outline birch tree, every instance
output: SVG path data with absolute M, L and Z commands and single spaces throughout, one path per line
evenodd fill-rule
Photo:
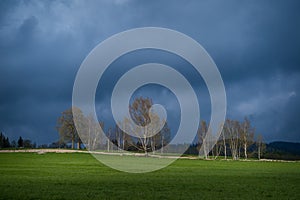
M 239 131 L 240 125 L 238 121 L 234 121 L 234 120 L 227 119 L 224 126 L 225 131 L 228 136 L 229 146 L 231 152 L 232 158 L 232 159 L 236 160 L 238 159 L 239 141 Z
M 134 135 L 134 139 L 130 138 L 137 141 L 136 143 L 132 142 L 133 146 L 142 151 L 147 155 L 150 150 L 154 152 L 159 145 L 160 132 L 156 133 L 157 127 L 161 127 L 163 122 L 158 115 L 150 111 L 153 104 L 151 98 L 147 98 L 139 97 L 141 98 L 136 98 L 133 102 L 129 107 L 129 111 L 132 119 L 138 126 L 134 126 L 130 124 L 128 119 L 125 118 L 122 124 L 126 126 L 122 128 L 128 133 L 130 132 Z M 146 126 L 150 124 L 151 122 L 151 126 Z
M 254 129 L 252 128 L 251 127 L 250 122 L 248 118 L 245 118 L 241 125 L 241 134 L 240 132 L 241 139 L 241 143 L 243 148 L 245 160 L 246 159 L 248 158 L 247 150 L 250 145 L 253 144 L 254 133 Z
M 227 152 L 226 137 L 226 133 L 225 135 L 226 132 L 223 124 L 222 123 L 223 127 L 223 128 L 221 132 L 221 135 L 223 143 L 224 158 L 226 161 L 227 157 Z
M 111 128 L 109 128 L 107 134 L 106 133 L 107 141 L 107 152 L 109 152 L 111 148 L 112 143 L 111 145 L 111 139 L 112 133 L 111 132 Z
M 104 137 L 104 133 L 102 131 L 104 128 L 104 122 L 95 122 L 91 124 L 92 126 L 92 130 L 90 135 L 91 145 L 90 150 L 94 150 L 99 149 L 101 148 L 101 144 L 102 144 L 105 142 L 103 141 Z
M 258 134 L 257 138 L 256 143 L 258 154 L 258 160 L 260 160 L 263 152 L 265 148 L 265 144 L 263 142 L 263 136 L 260 134 Z
M 118 126 L 117 124 L 115 128 L 115 133 L 117 142 L 117 146 L 120 148 L 118 149 L 122 148 L 121 145 L 123 136 L 123 132 Z
M 128 134 L 126 133 L 133 132 L 132 127 L 130 125 L 129 119 L 128 119 L 125 117 L 121 124 L 122 124 L 122 130 L 124 130 L 122 134 L 122 148 L 123 150 L 127 150 L 131 147 L 129 146 L 135 146 L 133 147 L 137 148 L 135 144 L 134 143 L 133 138 Z
M 129 110 L 131 115 L 131 117 L 135 123 L 140 126 L 136 126 L 134 130 L 131 129 L 132 133 L 134 133 L 134 134 L 138 140 L 140 146 L 137 145 L 137 148 L 143 151 L 144 151 L 145 155 L 148 155 L 148 151 L 150 146 L 149 142 L 151 137 L 149 137 L 150 135 L 150 130 L 141 128 L 139 127 L 144 127 L 150 123 L 151 123 L 150 114 L 149 112 L 151 107 L 153 104 L 151 99 L 147 98 L 139 97 L 141 98 L 136 98 L 133 103 L 129 106 Z
M 207 131 L 208 131 L 206 122 L 202 120 L 200 123 L 197 133 L 198 140 L 199 146 L 199 150 L 200 150 L 201 145 L 202 145 L 204 152 L 205 159 L 209 158 L 208 157 L 208 154 L 206 145 L 207 145 L 206 141 L 206 137 Z M 199 155 L 200 155 L 200 151 L 199 151 Z
M 168 149 L 165 149 L 165 145 L 166 147 L 171 140 L 171 131 L 168 125 L 167 121 L 163 121 L 164 125 L 162 130 L 160 132 L 160 136 L 159 134 L 161 142 L 160 143 L 160 151 L 162 155 L 165 151 L 168 151 Z
M 154 126 L 148 128 L 147 132 L 149 132 L 147 133 L 153 137 L 150 137 L 150 144 L 152 153 L 155 153 L 156 149 L 156 146 L 157 148 L 160 142 L 161 131 L 160 130 L 157 134 L 156 132 L 156 128 L 154 127 L 160 127 L 161 125 L 160 126 L 161 121 L 159 116 L 153 113 L 152 114 L 152 118 L 151 122 Z

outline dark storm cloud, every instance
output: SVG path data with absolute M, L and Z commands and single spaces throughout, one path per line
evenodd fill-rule
M 158 26 L 175 29 L 189 35 L 202 44 L 217 64 L 224 80 L 227 91 L 228 103 L 228 116 L 232 118 L 241 119 L 245 116 L 249 116 L 255 125 L 257 131 L 262 133 L 268 141 L 279 140 L 300 141 L 300 129 L 298 125 L 300 95 L 300 58 L 299 54 L 300 46 L 300 17 L 298 1 L 210 1 L 143 1 L 117 0 L 115 1 L 1 1 L 0 7 L 0 129 L 13 138 L 23 135 L 39 143 L 50 142 L 58 138 L 55 128 L 56 119 L 62 111 L 71 106 L 72 87 L 76 73 L 83 59 L 97 44 L 113 34 L 135 27 L 152 26 Z M 153 91 L 154 97 L 161 97 L 162 102 L 168 98 Z M 104 90 L 102 100 L 109 98 L 109 91 Z M 190 75 L 187 70 L 187 77 L 196 82 L 197 78 Z M 207 108 L 204 114 L 205 119 L 209 116 Z M 101 109 L 107 107 L 99 102 Z M 141 59 L 148 59 L 142 55 Z

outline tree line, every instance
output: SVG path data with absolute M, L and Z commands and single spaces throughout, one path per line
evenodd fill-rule
M 60 142 L 71 143 L 71 148 L 74 149 L 76 144 L 77 149 L 82 148 L 82 143 L 84 140 L 84 146 L 90 150 L 97 150 L 99 149 L 108 151 L 121 149 L 129 151 L 138 151 L 146 153 L 145 154 L 159 150 L 163 154 L 164 148 L 171 140 L 171 133 L 167 122 L 163 119 L 153 113 L 152 112 L 151 119 L 149 114 L 150 109 L 153 104 L 151 98 L 143 98 L 141 97 L 134 100 L 134 101 L 129 107 L 131 118 L 139 127 L 132 126 L 132 124 L 128 118 L 126 118 L 121 122 L 122 130 L 117 124 L 113 127 L 108 127 L 105 132 L 100 131 L 105 129 L 104 122 L 98 122 L 90 115 L 85 116 L 81 110 L 75 107 L 68 109 L 62 113 L 58 120 L 57 127 L 60 137 Z M 153 127 L 159 126 L 164 123 L 163 128 L 155 135 Z M 154 125 L 146 129 L 142 128 L 151 122 Z M 76 130 L 74 117 L 77 121 L 77 128 Z M 84 134 L 79 136 L 78 129 Z M 127 134 L 129 131 L 131 134 Z
M 18 140 L 17 141 L 13 140 L 11 143 L 8 137 L 5 137 L 5 136 L 1 131 L 0 136 L 0 148 L 36 148 L 36 143 L 32 143 L 32 141 L 28 139 L 24 139 L 20 136 Z
M 222 156 L 226 159 L 230 157 L 235 160 L 242 158 L 247 159 L 250 157 L 256 157 L 260 159 L 265 151 L 266 145 L 263 141 L 263 138 L 261 134 L 255 134 L 255 128 L 251 126 L 250 120 L 246 116 L 242 122 L 236 120 L 226 119 L 223 125 L 220 136 L 217 141 L 212 150 L 208 149 L 206 140 L 211 139 L 208 137 L 206 137 L 209 133 L 208 127 L 205 121 L 200 121 L 199 128 L 197 134 L 197 142 L 195 145 L 191 145 L 189 151 L 195 153 L 195 149 L 193 152 L 193 148 L 199 150 L 202 145 L 204 152 L 206 160 L 209 156 L 215 158 Z
M 106 151 L 122 149 L 128 151 L 144 152 L 145 153 L 158 151 L 163 154 L 166 150 L 165 148 L 172 138 L 171 131 L 166 121 L 153 113 L 150 113 L 150 109 L 153 104 L 150 98 L 139 97 L 135 99 L 129 107 L 130 117 L 137 126 L 132 126 L 129 119 L 125 118 L 114 127 L 108 127 L 102 134 L 101 129 L 104 130 L 104 122 L 97 122 L 91 115 L 85 116 L 79 108 L 74 107 L 64 111 L 58 121 L 57 129 L 59 133 L 61 142 L 67 143 L 71 143 L 71 148 L 74 149 L 76 144 L 77 148 L 87 148 L 90 150 L 106 150 Z M 265 149 L 265 144 L 261 135 L 255 133 L 254 127 L 252 127 L 249 119 L 245 118 L 242 122 L 235 120 L 228 119 L 224 122 L 221 134 L 212 150 L 209 149 L 209 135 L 210 131 L 205 121 L 200 122 L 195 141 L 186 152 L 190 154 L 199 154 L 201 145 L 204 152 L 205 158 L 217 158 L 222 155 L 226 160 L 229 157 L 235 160 L 242 158 L 247 159 L 250 157 L 256 157 L 260 159 Z M 143 128 L 150 123 L 157 127 L 164 123 L 163 128 L 157 134 L 153 133 L 153 128 Z M 177 145 L 170 145 L 168 152 L 176 151 L 176 149 L 185 147 L 179 144 Z M 77 123 L 81 132 L 85 134 L 79 136 L 74 121 L 74 115 L 76 115 Z M 85 146 L 82 146 L 83 139 Z M 130 135 L 126 133 L 131 133 Z
M 3 133 L 1 131 L 0 136 L 0 148 L 9 148 L 11 145 L 8 137 L 5 137 Z
M 125 118 L 115 126 L 106 128 L 104 122 L 99 122 L 90 115 L 85 115 L 80 109 L 75 107 L 65 110 L 58 119 L 56 128 L 59 134 L 59 141 L 49 144 L 39 145 L 38 148 L 86 148 L 90 150 L 100 150 L 109 151 L 124 150 L 128 151 L 150 153 L 148 152 L 167 153 L 178 152 L 178 149 L 186 149 L 186 145 L 179 144 L 168 145 L 172 139 L 172 135 L 167 121 L 150 112 L 150 109 L 153 104 L 152 99 L 140 97 L 135 99 L 129 107 L 129 112 L 131 118 L 137 126 L 133 126 L 129 119 Z M 264 156 L 266 149 L 266 145 L 261 134 L 257 134 L 251 124 L 249 119 L 245 118 L 243 121 L 239 121 L 230 119 L 226 119 L 217 142 L 211 150 L 209 142 L 213 138 L 208 137 L 210 132 L 208 124 L 204 121 L 200 121 L 198 130 L 193 144 L 190 145 L 186 152 L 188 154 L 200 155 L 200 149 L 204 150 L 205 159 L 222 157 L 236 160 L 241 158 L 246 159 L 251 157 L 255 157 L 259 159 Z M 37 148 L 36 143 L 32 143 L 31 140 L 20 138 L 16 141 L 10 142 L 8 138 L 1 132 L 0 137 L 0 148 Z M 151 123 L 157 127 L 164 126 L 156 135 L 154 127 L 142 128 Z M 74 120 L 76 117 L 78 126 L 76 129 Z M 84 134 L 79 137 L 78 130 Z

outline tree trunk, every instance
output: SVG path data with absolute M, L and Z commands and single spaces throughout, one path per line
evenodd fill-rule
M 125 150 L 125 133 L 123 133 L 122 147 L 124 147 L 121 149 Z
M 74 136 L 72 136 L 72 147 L 70 148 L 74 149 Z
M 206 140 L 203 140 L 203 145 L 202 143 L 204 152 L 205 159 L 208 159 L 207 151 L 206 146 Z
M 227 159 L 227 155 L 226 142 L 225 134 L 224 125 L 222 128 L 222 133 L 221 131 L 223 141 L 224 155 L 224 159 L 226 160 Z
M 155 152 L 155 144 L 154 137 L 153 137 L 149 140 L 151 140 L 151 144 L 152 154 L 156 153 Z
M 260 160 L 260 144 L 258 147 L 258 160 Z
M 225 139 L 223 140 L 224 152 L 224 157 L 226 161 L 227 159 L 227 151 Z
M 107 142 L 107 150 L 109 153 L 110 147 L 110 141 L 108 137 Z
M 248 144 L 244 143 L 244 154 L 246 160 L 247 158 L 247 145 Z
M 109 127 L 107 138 L 107 149 L 108 153 L 110 150 L 110 140 L 111 134 L 111 130 Z
M 162 137 L 161 144 L 161 154 L 165 153 L 164 152 L 164 136 L 162 135 L 161 139 Z
M 77 145 L 77 149 L 80 149 L 80 140 L 78 140 Z
M 224 130 L 222 131 L 223 143 L 224 151 L 224 155 L 225 161 L 227 158 L 227 154 L 226 143 L 226 139 L 224 134 Z
M 88 149 L 91 149 L 91 129 L 90 131 L 91 123 L 88 128 L 88 136 L 89 134 L 88 139 Z
M 97 139 L 95 135 L 95 138 L 94 138 L 91 150 L 93 150 L 94 152 L 96 145 L 96 141 Z
M 148 144 L 148 139 L 147 138 L 148 134 L 148 130 L 146 128 L 144 131 L 144 138 L 141 140 L 143 140 L 142 144 L 143 142 L 144 153 L 145 151 L 145 156 L 148 156 L 147 146 Z

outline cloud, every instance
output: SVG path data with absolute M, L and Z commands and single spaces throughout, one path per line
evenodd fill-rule
M 227 90 L 227 94 L 230 107 L 228 109 L 228 116 L 231 118 L 241 119 L 245 116 L 250 117 L 257 132 L 262 133 L 267 141 L 284 140 L 288 141 L 299 140 L 300 129 L 297 125 L 296 119 L 298 114 L 299 106 L 299 98 L 296 94 L 299 92 L 300 78 L 300 73 L 288 74 L 281 73 L 274 76 L 265 77 L 265 79 L 249 79 L 248 81 L 240 82 L 238 84 L 234 84 Z
M 266 1 L 246 2 L 234 1 L 191 1 L 187 2 L 157 1 L 115 0 L 117 1 L 0 1 L 0 129 L 13 138 L 23 135 L 39 143 L 51 142 L 59 137 L 55 130 L 56 119 L 63 110 L 71 106 L 72 86 L 78 69 L 85 56 L 100 42 L 112 35 L 131 28 L 147 26 L 155 26 L 171 28 L 187 34 L 202 44 L 215 61 L 222 75 L 227 90 L 228 104 L 228 117 L 241 119 L 246 115 L 250 116 L 258 132 L 262 132 L 268 141 L 277 140 L 300 141 L 298 124 L 299 112 L 300 59 L 299 54 L 300 45 L 299 2 L 295 0 L 270 2 Z M 187 63 L 173 56 L 161 53 L 152 53 L 156 59 L 181 71 L 192 83 L 202 101 L 200 109 L 205 119 L 209 119 L 210 106 L 204 84 Z M 100 107 L 97 109 L 106 111 L 107 99 L 115 81 L 109 73 L 113 73 L 118 77 L 114 70 L 121 68 L 117 66 L 136 64 L 151 60 L 147 52 L 128 55 L 128 60 L 120 58 L 118 65 L 109 72 L 104 80 L 107 84 L 97 95 Z M 148 88 L 148 95 L 152 94 L 157 101 L 165 102 L 175 117 L 178 113 L 176 101 L 172 101 L 173 96 L 165 94 L 165 90 L 152 90 Z M 127 70 L 122 68 L 119 75 Z

